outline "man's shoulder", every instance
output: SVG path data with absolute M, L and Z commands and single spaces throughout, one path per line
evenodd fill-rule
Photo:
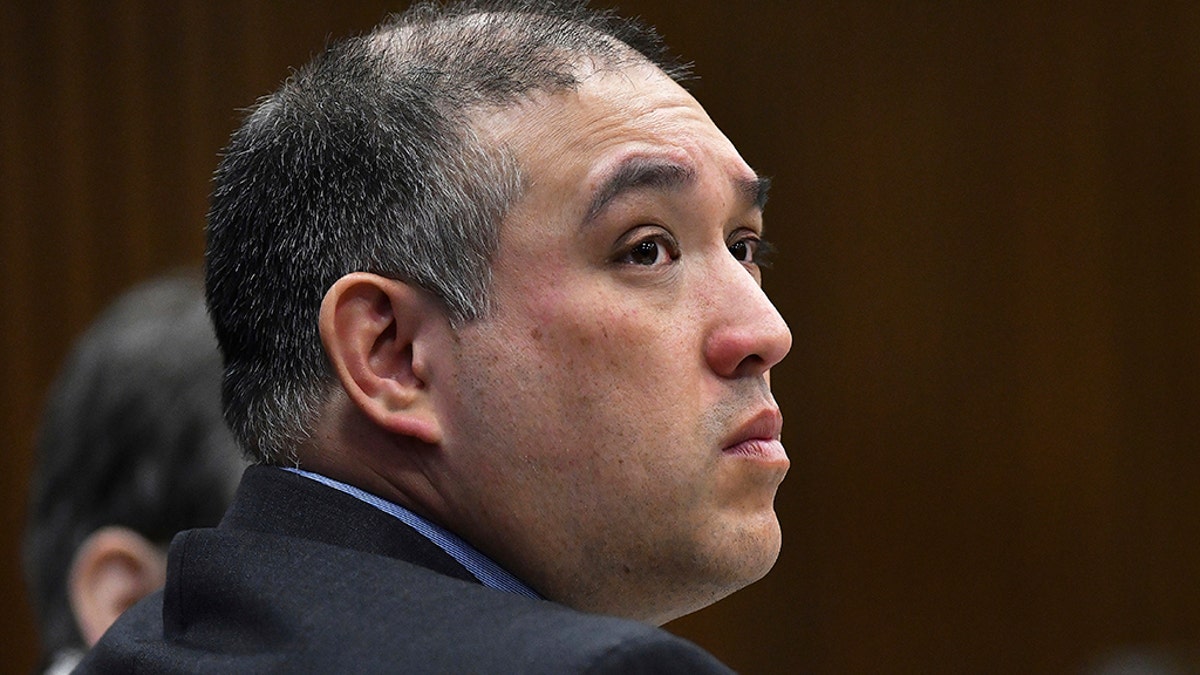
M 636 622 L 581 613 L 551 602 L 532 600 L 457 579 L 390 557 L 270 533 L 200 529 L 183 535 L 173 545 L 171 574 L 165 593 L 130 612 L 87 660 L 84 672 L 134 669 L 230 672 L 267 670 L 341 672 L 727 672 L 715 659 L 696 646 L 656 628 Z

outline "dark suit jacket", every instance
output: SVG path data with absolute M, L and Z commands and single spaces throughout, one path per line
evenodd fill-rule
M 728 669 L 696 646 L 656 628 L 636 622 L 581 613 L 552 602 L 536 601 L 485 587 L 448 555 L 397 519 L 350 496 L 306 478 L 274 468 L 252 467 L 246 472 L 233 505 L 218 528 L 183 532 L 170 545 L 167 586 L 129 610 L 92 650 L 78 672 L 168 672 L 537 673 L 729 673 Z

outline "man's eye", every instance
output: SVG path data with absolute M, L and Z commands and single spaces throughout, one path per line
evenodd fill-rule
M 751 263 L 754 261 L 754 255 L 756 246 L 754 241 L 748 238 L 744 238 L 735 242 L 729 246 L 730 253 L 738 260 L 742 262 Z
M 666 263 L 674 257 L 666 242 L 656 238 L 641 240 L 633 245 L 625 255 L 621 257 L 621 262 L 642 266 L 651 266 Z
M 762 267 L 770 267 L 770 255 L 774 250 L 773 246 L 768 242 L 756 236 L 748 236 L 735 241 L 728 246 L 731 255 L 740 262 L 747 264 L 752 264 Z

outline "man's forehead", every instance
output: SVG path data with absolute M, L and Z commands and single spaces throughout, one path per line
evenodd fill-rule
M 693 186 L 701 175 L 731 184 L 734 196 L 743 208 L 762 211 L 770 182 L 750 169 L 693 96 L 650 63 L 618 70 L 598 70 L 573 89 L 556 92 L 533 92 L 510 105 L 477 112 L 475 125 L 484 143 L 491 143 L 514 160 L 527 186 L 549 182 L 563 189 L 562 180 L 572 180 L 587 203 L 582 205 L 585 221 L 591 221 L 611 202 L 630 191 L 649 190 L 672 193 Z
M 616 66 L 605 66 L 590 60 L 586 63 L 580 63 L 574 73 L 575 83 L 558 86 L 529 89 L 499 104 L 480 103 L 465 111 L 473 126 L 499 134 L 509 130 L 519 132 L 522 125 L 546 120 L 551 117 L 570 113 L 586 104 L 593 97 L 607 102 L 627 94 L 633 96 L 649 82 L 658 81 L 677 88 L 681 95 L 694 103 L 694 99 L 655 65 L 644 61 Z

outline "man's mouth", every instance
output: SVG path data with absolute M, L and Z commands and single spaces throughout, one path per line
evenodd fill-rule
M 782 416 L 778 408 L 770 407 L 760 411 L 743 423 L 725 444 L 723 450 L 726 454 L 745 457 L 769 463 L 780 463 L 786 467 L 789 461 L 780 439 L 782 427 Z

